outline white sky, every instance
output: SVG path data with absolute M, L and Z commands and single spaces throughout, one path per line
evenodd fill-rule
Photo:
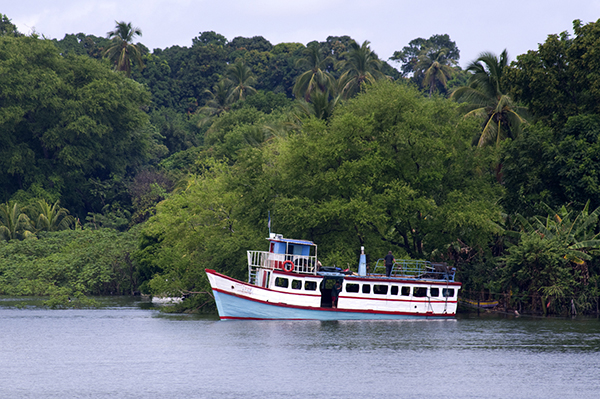
M 428 38 L 435 34 L 448 34 L 457 45 L 461 53 L 460 63 L 463 67 L 484 51 L 499 53 L 506 48 L 511 60 L 544 42 L 549 34 L 572 31 L 572 20 L 579 19 L 586 23 L 600 20 L 600 0 L 509 0 L 499 1 L 465 0 L 420 2 L 413 0 L 132 0 L 1 0 L 0 12 L 8 16 L 21 32 L 27 34 L 34 31 L 49 38 L 62 39 L 66 33 L 82 33 L 103 36 L 115 27 L 115 20 L 129 22 L 142 29 L 143 36 L 138 40 L 152 50 L 156 48 L 163 49 L 174 45 L 191 46 L 192 39 L 204 31 L 215 31 L 230 40 L 238 36 L 248 37 L 263 36 L 272 43 L 323 41 L 330 35 L 339 36 L 348 35 L 360 43 L 369 39 L 372 48 L 381 59 L 387 60 L 396 50 L 400 50 L 416 37 Z

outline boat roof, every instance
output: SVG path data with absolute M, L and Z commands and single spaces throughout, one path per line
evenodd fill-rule
M 315 246 L 317 245 L 313 242 L 308 240 L 290 239 L 285 238 L 281 237 L 277 237 L 273 238 L 267 238 L 267 240 L 271 241 L 288 243 L 292 244 L 303 245 L 311 246 Z

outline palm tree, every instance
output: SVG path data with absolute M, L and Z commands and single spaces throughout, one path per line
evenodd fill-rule
M 329 90 L 324 91 L 324 92 L 317 88 L 311 92 L 308 101 L 299 101 L 298 107 L 302 114 L 309 116 L 313 116 L 319 119 L 328 120 L 333 113 L 336 106 L 340 100 L 340 95 L 331 95 Z
M 233 86 L 230 95 L 230 102 L 235 102 L 239 100 L 243 100 L 250 94 L 256 93 L 256 89 L 252 86 L 257 82 L 250 68 L 242 62 L 237 62 L 228 66 L 227 72 L 227 76 Z
M 135 36 L 142 36 L 142 30 L 136 27 L 132 27 L 131 23 L 119 22 L 115 21 L 116 25 L 115 30 L 111 31 L 107 33 L 107 38 L 112 39 L 111 45 L 104 51 L 104 57 L 108 57 L 114 65 L 116 71 L 124 71 L 129 78 L 131 71 L 131 65 L 132 61 L 136 62 L 140 68 L 143 68 L 143 64 L 140 50 L 132 43 Z
M 26 238 L 33 235 L 30 221 L 27 215 L 23 213 L 21 208 L 17 202 L 8 202 L 0 205 L 0 238 L 3 238 L 8 241 L 12 239 L 19 239 Z
M 442 49 L 434 52 L 429 49 L 425 49 L 420 53 L 415 69 L 415 76 L 423 75 L 422 86 L 429 88 L 429 98 L 437 86 L 440 85 L 445 89 L 447 84 L 447 80 L 451 77 L 452 69 L 448 64 L 451 60 L 446 56 L 448 49 Z
M 200 110 L 200 112 L 213 116 L 214 115 L 218 116 L 229 109 L 232 103 L 232 93 L 233 89 L 231 80 L 221 79 L 212 87 L 212 91 L 206 89 L 205 93 L 210 95 L 210 98 Z
M 198 109 L 197 113 L 204 116 L 198 121 L 197 127 L 210 126 L 216 117 L 218 117 L 223 113 L 229 110 L 234 101 L 232 95 L 233 89 L 232 82 L 228 79 L 221 79 L 213 86 L 213 90 L 211 91 L 207 89 L 205 91 L 210 97 L 206 102 L 204 106 Z
M 311 93 L 317 88 L 324 92 L 334 85 L 334 78 L 327 70 L 328 66 L 334 61 L 331 56 L 324 57 L 317 43 L 313 43 L 303 51 L 305 56 L 297 60 L 296 65 L 307 69 L 296 80 L 293 90 L 294 95 L 298 98 L 304 97 L 306 101 L 310 101 Z
M 505 49 L 499 57 L 492 53 L 487 52 L 480 54 L 479 58 L 468 65 L 467 71 L 471 73 L 468 85 L 456 89 L 450 96 L 455 100 L 464 104 L 467 111 L 465 117 L 472 116 L 483 118 L 483 129 L 478 140 L 478 146 L 482 147 L 493 143 L 497 143 L 506 138 L 515 138 L 520 134 L 522 124 L 526 122 L 523 116 L 525 109 L 515 105 L 510 97 L 502 92 L 501 80 L 504 69 L 508 64 L 508 56 Z
M 69 214 L 68 210 L 59 206 L 59 201 L 57 201 L 52 205 L 48 204 L 45 200 L 39 200 L 36 204 L 32 211 L 33 220 L 35 221 L 35 226 L 36 230 L 55 231 L 69 229 L 75 225 L 75 218 Z
M 345 71 L 340 78 L 342 90 L 341 91 L 345 98 L 349 98 L 358 92 L 364 83 L 373 83 L 377 80 L 386 77 L 380 70 L 382 64 L 375 53 L 369 47 L 370 41 L 365 41 L 360 47 L 354 40 L 350 45 L 350 49 L 345 55 L 345 59 L 339 63 L 339 67 Z

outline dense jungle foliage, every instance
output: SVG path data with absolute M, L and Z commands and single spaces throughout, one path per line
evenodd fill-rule
M 204 269 L 210 268 L 241 279 L 247 278 L 246 250 L 264 248 L 269 213 L 273 230 L 286 236 L 316 241 L 323 264 L 356 268 L 360 246 L 364 246 L 372 263 L 390 250 L 399 258 L 445 261 L 456 267 L 464 298 L 499 299 L 503 306 L 525 313 L 566 314 L 575 306 L 580 313 L 598 312 L 600 174 L 600 21 L 587 24 L 574 21 L 574 35 L 552 33 L 540 47 L 510 61 L 507 53 L 483 53 L 463 70 L 458 65 L 460 50 L 447 34 L 414 39 L 385 62 L 370 49 L 370 42 L 358 43 L 348 36 L 329 37 L 323 42 L 271 44 L 262 37 L 228 39 L 214 32 L 201 32 L 189 46 L 150 50 L 134 40 L 143 31 L 121 21 L 105 38 L 81 33 L 54 40 L 20 34 L 7 16 L 0 17 L 0 295 L 50 295 L 49 306 L 93 305 L 90 295 L 120 294 L 187 295 L 179 310 L 214 310 Z

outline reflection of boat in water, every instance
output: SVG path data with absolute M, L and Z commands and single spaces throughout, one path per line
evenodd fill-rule
M 249 281 L 243 282 L 209 269 L 206 270 L 214 295 L 220 319 L 299 319 L 338 320 L 428 318 L 447 318 L 455 316 L 457 305 L 457 295 L 462 283 L 454 282 L 454 270 L 443 264 L 435 264 L 423 261 L 396 261 L 390 277 L 386 277 L 382 258 L 378 260 L 373 273 L 366 273 L 366 258 L 363 250 L 360 258 L 358 274 L 332 267 L 320 267 L 317 257 L 317 245 L 310 241 L 284 238 L 280 235 L 269 234 L 269 251 L 248 251 Z M 338 291 L 333 289 L 337 281 L 341 283 L 337 308 L 333 297 Z
M 493 308 L 497 306 L 498 306 L 499 302 L 497 300 L 493 300 L 481 301 L 467 299 L 463 298 L 459 298 L 458 300 L 461 305 L 464 305 L 468 307 L 479 308 Z

